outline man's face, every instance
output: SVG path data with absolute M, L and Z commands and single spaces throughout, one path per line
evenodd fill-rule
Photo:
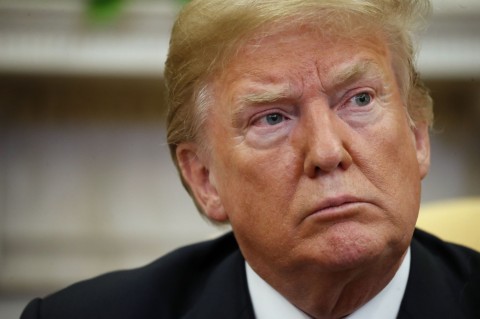
M 265 274 L 271 270 L 292 271 L 307 267 L 336 270 L 349 269 L 394 256 L 400 258 L 409 244 L 418 213 L 421 179 L 426 175 L 429 164 L 429 145 L 426 125 L 421 124 L 415 129 L 411 129 L 392 66 L 390 52 L 379 38 L 373 36 L 351 39 L 325 37 L 307 30 L 276 34 L 260 41 L 249 41 L 213 84 L 214 104 L 209 111 L 205 131 L 211 152 L 193 160 L 205 166 L 196 172 L 203 175 L 192 188 L 209 217 L 219 220 L 229 219 L 245 258 L 257 272 Z

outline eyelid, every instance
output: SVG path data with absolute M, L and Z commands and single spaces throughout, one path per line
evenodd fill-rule
M 370 103 L 367 105 L 371 105 L 376 99 L 376 93 L 374 89 L 366 87 L 360 87 L 362 88 L 358 88 L 350 90 L 346 93 L 340 102 L 339 107 L 340 108 L 344 108 L 349 103 L 358 95 L 364 93 L 366 93 L 370 95 L 371 99 Z
M 250 120 L 249 122 L 249 126 L 253 126 L 261 120 L 266 118 L 266 116 L 273 114 L 278 114 L 282 115 L 285 119 L 289 119 L 292 117 L 286 112 L 278 108 L 273 108 L 275 109 L 268 109 L 255 114 Z
M 292 119 L 298 111 L 296 105 L 290 102 L 274 103 L 261 105 L 257 105 L 250 107 L 247 123 L 248 126 L 251 126 L 256 121 L 267 115 L 277 113 L 281 114 L 288 119 Z

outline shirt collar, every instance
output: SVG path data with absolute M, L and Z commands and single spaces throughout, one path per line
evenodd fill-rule
M 259 276 L 253 270 L 246 261 L 246 271 L 248 287 L 252 302 L 256 319 L 268 319 L 287 318 L 310 319 L 311 317 L 306 314 L 292 304 Z M 347 319 L 363 319 L 378 318 L 393 319 L 397 316 L 406 287 L 409 275 L 411 254 L 409 248 L 401 265 L 395 275 L 386 287 L 372 299 L 347 317 Z

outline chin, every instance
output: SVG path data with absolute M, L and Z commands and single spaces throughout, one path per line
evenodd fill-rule
M 333 255 L 327 256 L 323 256 L 325 268 L 330 269 L 336 271 L 348 270 L 353 269 L 360 269 L 365 266 L 375 263 L 382 259 L 382 254 L 372 249 L 367 249 L 363 247 L 359 249 L 355 247 L 353 248 L 336 250 Z
M 341 227 L 336 225 L 326 233 L 320 238 L 319 249 L 316 254 L 318 263 L 322 264 L 327 268 L 334 270 L 344 270 L 357 268 L 375 263 L 385 259 L 394 260 L 402 257 L 407 247 L 401 240 L 395 240 L 390 237 L 386 238 L 381 236 L 377 230 L 370 231 L 362 227 L 353 227 L 343 226 Z

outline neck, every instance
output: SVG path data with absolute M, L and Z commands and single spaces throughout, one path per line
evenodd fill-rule
M 325 319 L 342 318 L 352 313 L 377 295 L 392 280 L 405 257 L 405 253 L 398 258 L 386 262 L 376 261 L 354 269 L 334 272 L 326 272 L 314 267 L 301 267 L 295 270 L 291 270 L 276 274 L 271 271 L 264 275 L 256 270 L 259 275 L 288 300 L 298 308 L 314 318 L 319 319 Z

